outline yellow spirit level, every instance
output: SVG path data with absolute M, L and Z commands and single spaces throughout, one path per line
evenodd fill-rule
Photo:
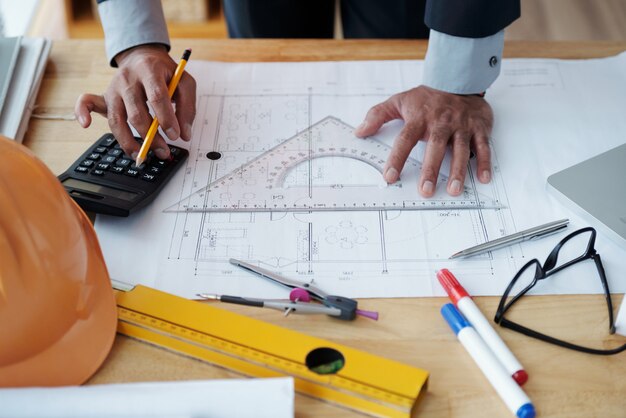
M 292 376 L 298 392 L 375 416 L 392 417 L 409 417 L 421 391 L 425 391 L 428 378 L 426 371 L 329 341 L 311 336 L 218 308 L 138 285 L 128 290 L 116 290 L 118 313 L 118 332 L 249 376 L 260 377 Z

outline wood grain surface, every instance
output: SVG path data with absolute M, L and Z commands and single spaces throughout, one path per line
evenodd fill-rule
M 441 298 L 364 299 L 362 308 L 380 311 L 381 317 L 378 322 L 363 319 L 348 323 L 321 316 L 283 316 L 276 312 L 222 304 L 223 308 L 249 315 L 272 323 L 358 348 L 428 370 L 431 374 L 429 386 L 413 416 L 431 417 L 506 417 L 511 415 L 449 329 L 439 313 L 440 306 L 447 301 Z M 577 353 L 542 343 L 501 328 L 496 329 L 529 372 L 530 380 L 524 387 L 542 417 L 624 417 L 626 413 L 626 354 L 604 357 Z M 172 49 L 175 56 L 186 47 L 193 47 L 194 59 L 230 61 L 285 61 L 423 59 L 427 45 L 425 41 L 243 40 L 174 40 Z M 83 92 L 102 93 L 115 70 L 108 67 L 102 42 L 95 40 L 55 42 L 37 102 L 36 114 L 43 116 L 71 115 L 76 98 Z M 536 325 L 577 343 L 600 347 L 613 347 L 626 342 L 626 337 L 608 335 L 605 301 L 601 295 L 580 295 L 576 296 L 531 296 L 513 313 L 519 321 Z M 109 358 L 88 384 L 236 377 L 234 373 L 118 335 Z M 40 119 L 32 119 L 24 142 L 57 174 L 63 172 L 95 139 L 108 130 L 105 119 L 96 117 L 91 128 L 84 131 L 75 121 Z M 567 59 L 610 56 L 626 50 L 625 42 L 584 42 L 554 43 L 508 42 L 505 48 L 505 57 L 550 57 Z M 362 415 L 304 396 L 296 395 L 296 417 L 349 417 Z M 493 316 L 499 299 L 492 297 L 478 297 L 476 302 L 488 318 Z M 624 295 L 613 295 L 616 311 Z

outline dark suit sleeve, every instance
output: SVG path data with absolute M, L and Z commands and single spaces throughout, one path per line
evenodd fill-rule
M 515 20 L 520 17 L 520 0 L 428 0 L 426 4 L 425 23 L 429 28 L 445 34 L 461 37 L 474 38 L 481 38 L 493 35 L 502 30 Z

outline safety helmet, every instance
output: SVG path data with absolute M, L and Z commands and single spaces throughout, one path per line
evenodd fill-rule
M 69 196 L 52 172 L 26 148 L 0 136 L 0 387 L 75 385 L 85 382 L 103 362 L 111 348 L 115 335 L 117 318 L 115 299 L 106 267 L 94 230 L 88 218 Z

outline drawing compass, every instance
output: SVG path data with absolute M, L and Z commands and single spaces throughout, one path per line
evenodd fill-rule
M 271 271 L 240 260 L 230 259 L 229 262 L 234 265 L 264 278 L 282 286 L 292 289 L 290 297 L 293 303 L 299 304 L 298 299 L 306 301 L 307 296 L 302 293 L 303 289 L 312 299 L 321 302 L 325 307 L 333 309 L 333 312 L 339 311 L 339 314 L 328 313 L 328 314 L 344 320 L 353 320 L 359 315 L 376 320 L 378 319 L 378 313 L 376 312 L 362 310 L 357 308 L 358 302 L 353 299 L 345 297 L 327 294 L 312 283 L 304 283 L 281 276 Z

